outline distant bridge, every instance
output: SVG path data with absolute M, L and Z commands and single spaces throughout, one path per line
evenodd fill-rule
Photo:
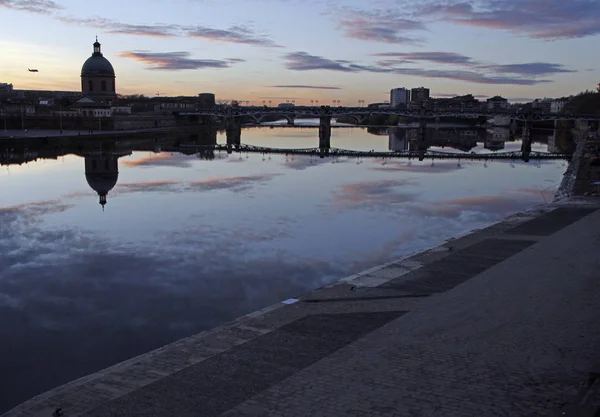
M 271 154 L 316 156 L 321 158 L 330 157 L 382 158 L 387 159 L 400 158 L 420 160 L 430 159 L 481 160 L 485 161 L 490 160 L 521 160 L 525 161 L 534 160 L 567 160 L 571 159 L 571 154 L 542 152 L 499 152 L 486 154 L 445 152 L 429 150 L 383 151 L 363 151 L 334 148 L 297 148 L 293 149 L 265 147 L 241 144 L 237 145 L 227 144 L 220 144 L 207 146 L 191 144 L 180 144 L 178 149 L 187 153 L 205 153 L 209 151 L 223 151 L 229 153 L 235 152 L 240 154 L 247 153 L 261 154 L 266 155 Z
M 384 109 L 357 107 L 302 107 L 291 108 L 253 107 L 233 107 L 203 110 L 195 112 L 183 112 L 178 114 L 182 116 L 213 116 L 227 118 L 240 119 L 244 118 L 258 124 L 265 122 L 275 116 L 282 119 L 286 119 L 291 125 L 296 118 L 332 118 L 347 117 L 352 119 L 358 124 L 362 123 L 365 119 L 372 115 L 379 115 L 396 116 L 424 120 L 446 118 L 458 118 L 469 119 L 501 117 L 519 121 L 540 121 L 575 120 L 596 121 L 600 120 L 600 115 L 574 115 L 558 113 L 538 113 L 512 112 L 467 110 L 461 111 L 452 110 L 448 111 L 416 110 Z

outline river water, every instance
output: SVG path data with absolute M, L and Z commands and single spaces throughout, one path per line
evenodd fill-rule
M 566 161 L 519 162 L 418 161 L 345 158 L 321 159 L 304 156 L 216 153 L 212 161 L 176 152 L 134 150 L 135 146 L 112 148 L 109 159 L 95 151 L 2 166 L 0 177 L 0 413 L 48 389 L 268 305 L 302 293 L 367 268 L 437 244 L 450 237 L 493 223 L 508 215 L 551 200 L 566 168 Z M 434 142 L 434 149 L 455 152 L 494 152 L 520 149 L 520 139 L 509 132 L 457 132 Z M 332 147 L 360 150 L 401 150 L 409 146 L 407 132 L 340 128 L 333 130 Z M 275 127 L 243 130 L 242 143 L 261 146 L 297 148 L 318 146 L 318 130 Z M 113 162 L 118 164 L 118 177 L 102 208 L 97 192 L 89 187 L 112 181 L 110 175 L 102 180 L 85 175 L 102 166 L 110 170 Z M 559 145 L 551 130 L 536 133 L 532 151 L 555 151 Z M 225 143 L 225 134 L 218 133 L 216 142 Z

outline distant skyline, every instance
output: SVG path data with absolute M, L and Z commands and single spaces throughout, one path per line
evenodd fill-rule
M 13 83 L 15 89 L 80 90 L 80 68 L 92 52 L 92 44 L 97 34 L 104 54 L 117 71 L 117 93 L 171 96 L 214 92 L 220 100 L 239 99 L 253 102 L 294 100 L 298 103 L 341 101 L 342 105 L 355 105 L 360 100 L 374 102 L 389 99 L 390 88 L 427 86 L 438 97 L 471 93 L 480 98 L 502 95 L 514 101 L 563 96 L 594 88 L 600 79 L 600 57 L 596 51 L 600 40 L 600 0 L 482 0 L 469 3 L 444 0 L 373 0 L 368 7 L 363 1 L 348 0 L 341 6 L 330 0 L 170 0 L 128 0 L 126 4 L 113 0 L 94 3 L 71 0 L 0 0 L 0 82 Z M 39 73 L 28 72 L 27 68 L 37 68 Z

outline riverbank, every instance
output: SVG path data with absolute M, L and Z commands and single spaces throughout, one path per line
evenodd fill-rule
M 91 417 L 137 415 L 284 415 L 359 415 L 359 411 L 373 415 L 418 415 L 528 415 L 562 409 L 575 403 L 578 386 L 585 381 L 596 360 L 600 337 L 596 321 L 599 307 L 592 299 L 599 289 L 596 274 L 600 214 L 596 200 L 580 200 L 540 207 L 510 217 L 497 224 L 448 241 L 437 247 L 357 274 L 294 299 L 286 300 L 221 326 L 129 360 L 42 394 L 8 412 L 3 416 L 47 416 L 60 407 L 67 417 L 85 415 Z

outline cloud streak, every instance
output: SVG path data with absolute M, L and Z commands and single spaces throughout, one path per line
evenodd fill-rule
M 510 64 L 486 64 L 479 62 L 473 58 L 465 55 L 451 52 L 439 52 L 389 52 L 372 54 L 372 56 L 378 57 L 393 58 L 384 60 L 378 62 L 378 65 L 388 68 L 394 68 L 400 65 L 417 63 L 421 62 L 428 63 L 460 66 L 464 69 L 481 71 L 498 75 L 503 75 L 508 74 L 534 77 L 564 73 L 577 72 L 565 68 L 561 64 L 541 62 Z
M 411 52 L 407 53 L 395 52 L 388 52 L 372 54 L 370 55 L 378 57 L 395 58 L 391 62 L 399 64 L 402 63 L 414 63 L 415 61 L 426 62 L 430 62 L 440 64 L 453 64 L 470 65 L 474 63 L 474 60 L 470 57 L 461 54 L 449 52 Z
M 425 26 L 422 22 L 392 15 L 387 11 L 363 12 L 350 12 L 340 19 L 339 26 L 345 33 L 347 37 L 361 40 L 387 43 L 398 44 L 416 44 L 422 42 L 417 38 L 407 34 L 413 31 L 424 30 Z
M 284 57 L 286 61 L 285 65 L 287 69 L 299 71 L 324 70 L 327 70 L 352 73 L 355 72 L 372 72 L 385 73 L 392 72 L 388 69 L 372 66 L 366 66 L 355 64 L 350 61 L 344 60 L 334 60 L 327 58 L 310 54 L 302 51 L 287 53 Z
M 135 60 L 149 65 L 146 69 L 157 70 L 177 71 L 180 70 L 193 70 L 210 68 L 217 69 L 229 68 L 232 63 L 228 60 L 198 59 L 190 58 L 191 53 L 186 51 L 166 52 L 130 51 L 119 52 L 118 56 Z
M 341 90 L 341 87 L 329 86 L 304 85 L 273 85 L 268 87 L 273 88 L 278 88 L 299 89 L 313 89 L 332 90 Z
M 517 2 L 509 0 L 480 0 L 476 4 L 468 3 L 450 4 L 438 1 L 421 7 L 418 13 L 422 18 L 434 16 L 439 19 L 462 25 L 509 31 L 521 35 L 536 39 L 551 40 L 577 38 L 600 34 L 600 8 L 596 0 L 572 0 L 568 2 L 557 0 L 525 0 Z
M 4 7 L 10 9 L 29 12 L 36 13 L 45 14 L 49 14 L 64 8 L 52 0 L 0 0 L 0 7 Z
M 137 36 L 146 36 L 163 38 L 182 37 L 199 38 L 214 42 L 241 44 L 263 47 L 280 47 L 274 41 L 263 35 L 258 34 L 251 29 L 244 26 L 233 26 L 227 29 L 220 29 L 203 26 L 190 26 L 175 24 L 165 24 L 161 23 L 153 24 L 131 24 L 98 17 L 88 18 L 77 18 L 65 16 L 55 16 L 56 19 L 65 23 L 81 25 L 101 29 L 112 34 L 123 34 Z M 237 57 L 232 59 L 237 61 Z
M 312 55 L 306 52 L 299 51 L 287 54 L 284 57 L 286 62 L 285 65 L 287 69 L 298 71 L 305 71 L 324 70 L 351 73 L 365 72 L 378 73 L 387 73 L 427 78 L 432 78 L 447 79 L 482 84 L 511 85 L 533 85 L 550 82 L 549 80 L 543 80 L 532 78 L 527 78 L 485 73 L 480 71 L 460 69 L 436 69 L 393 67 L 381 67 L 356 64 L 346 60 L 334 60 L 320 56 Z M 420 57 L 422 58 L 442 60 L 442 53 L 436 53 L 435 57 L 431 54 Z M 459 60 L 466 61 L 468 57 L 461 56 Z M 411 56 L 415 57 L 418 55 L 414 54 Z

